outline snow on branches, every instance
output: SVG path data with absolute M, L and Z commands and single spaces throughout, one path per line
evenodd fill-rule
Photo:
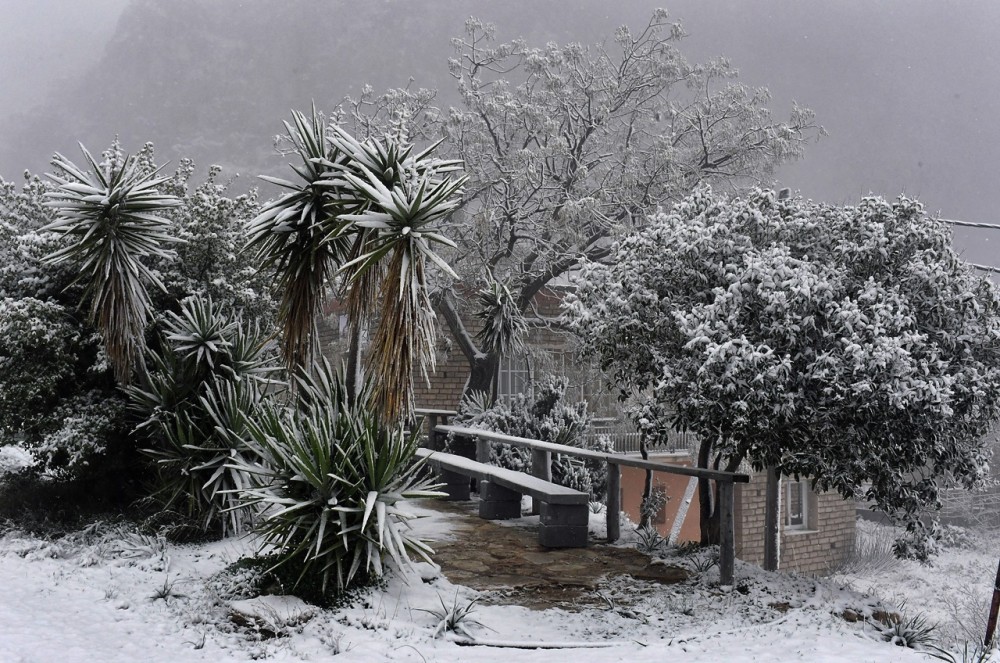
M 892 203 L 871 196 L 853 207 L 833 207 L 799 199 L 779 200 L 773 191 L 754 190 L 745 197 L 725 200 L 703 186 L 669 212 L 654 214 L 648 227 L 615 244 L 610 261 L 586 263 L 575 278 L 577 290 L 566 302 L 567 320 L 589 349 L 613 375 L 621 396 L 634 402 L 635 419 L 649 435 L 677 426 L 697 432 L 710 452 L 733 467 L 746 459 L 757 469 L 776 464 L 783 474 L 809 477 L 818 489 L 836 489 L 846 498 L 867 498 L 910 529 L 911 542 L 901 541 L 897 550 L 919 558 L 928 555 L 928 540 L 917 515 L 926 507 L 936 505 L 943 481 L 971 487 L 984 477 L 988 458 L 981 439 L 1000 414 L 1000 298 L 993 284 L 967 267 L 954 252 L 946 223 L 927 217 L 919 203 L 902 197 Z

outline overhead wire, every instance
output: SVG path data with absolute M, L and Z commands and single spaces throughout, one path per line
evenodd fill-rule
M 1000 230 L 1000 224 L 993 224 L 941 218 L 940 220 L 956 226 L 991 229 L 996 229 Z M 979 270 L 991 273 L 1000 273 L 1000 267 L 991 266 L 968 262 L 969 266 Z

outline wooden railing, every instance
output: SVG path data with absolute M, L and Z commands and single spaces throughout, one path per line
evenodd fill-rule
M 489 462 L 491 444 L 495 442 L 513 445 L 529 449 L 531 453 L 531 474 L 551 482 L 551 454 L 556 453 L 585 459 L 600 460 L 607 463 L 608 477 L 608 492 L 606 509 L 608 542 L 616 541 L 620 536 L 621 490 L 621 467 L 625 466 L 716 481 L 719 491 L 720 529 L 720 582 L 724 585 L 733 585 L 735 558 L 734 483 L 749 483 L 749 475 L 643 460 L 635 457 L 606 453 L 513 436 L 467 427 L 438 424 L 431 428 L 430 440 L 432 448 L 437 448 L 437 437 L 449 434 L 476 439 L 476 461 Z
M 457 416 L 457 412 L 453 410 L 428 408 L 415 408 L 413 412 L 415 418 L 420 417 L 426 419 L 427 423 L 428 438 L 429 442 L 428 447 L 434 449 L 442 448 L 437 443 L 435 435 L 435 428 L 440 424 L 447 424 L 451 418 Z

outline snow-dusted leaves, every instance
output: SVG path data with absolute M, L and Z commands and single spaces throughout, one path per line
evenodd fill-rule
M 649 227 L 617 243 L 607 264 L 585 263 L 567 300 L 567 320 L 606 369 L 612 369 L 622 396 L 631 399 L 644 430 L 653 431 L 676 425 L 698 432 L 726 457 L 749 460 L 756 468 L 777 464 L 785 474 L 808 476 L 820 489 L 836 489 L 847 497 L 866 497 L 918 530 L 917 511 L 935 504 L 940 482 L 976 483 L 987 460 L 981 438 L 1000 413 L 1000 359 L 994 349 L 1000 337 L 1000 300 L 993 285 L 965 266 L 952 249 L 947 225 L 925 216 L 919 203 L 903 198 L 893 203 L 868 197 L 855 207 L 836 208 L 800 200 L 778 200 L 773 192 L 757 190 L 730 201 L 701 188 L 669 212 L 653 215 Z

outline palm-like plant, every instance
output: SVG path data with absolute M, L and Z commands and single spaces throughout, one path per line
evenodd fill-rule
M 253 486 L 243 492 L 247 504 L 262 513 L 256 529 L 262 538 L 262 547 L 276 550 L 275 570 L 282 567 L 298 570 L 298 581 L 311 574 L 319 575 L 324 594 L 334 579 L 340 591 L 359 574 L 382 576 L 387 561 L 399 568 L 411 564 L 411 553 L 429 561 L 432 549 L 410 533 L 407 521 L 415 516 L 399 508 L 406 499 L 440 496 L 419 463 L 411 462 L 418 443 L 416 434 L 405 434 L 400 425 L 388 426 L 368 408 L 369 393 L 361 393 L 355 401 L 347 396 L 343 376 L 334 376 L 328 366 L 312 376 L 300 375 L 299 406 L 290 408 L 265 407 L 249 426 L 252 448 L 261 459 L 260 463 L 235 462 L 237 467 L 248 474 Z
M 261 268 L 271 268 L 277 273 L 280 292 L 279 322 L 284 334 L 283 355 L 290 370 L 306 366 L 312 354 L 316 330 L 316 317 L 337 266 L 346 257 L 349 246 L 337 231 L 337 221 L 327 205 L 339 195 L 329 188 L 326 176 L 333 167 L 346 159 L 330 147 L 324 132 L 323 121 L 314 108 L 310 118 L 298 111 L 293 111 L 291 123 L 285 122 L 286 136 L 302 161 L 301 165 L 291 165 L 298 178 L 296 182 L 262 175 L 263 179 L 289 191 L 267 205 L 250 223 L 247 247 L 255 252 Z
M 435 245 L 456 246 L 439 231 L 438 224 L 453 212 L 458 203 L 465 178 L 451 179 L 446 175 L 458 167 L 457 162 L 434 159 L 429 155 L 434 146 L 414 156 L 410 145 L 385 145 L 372 139 L 361 145 L 339 130 L 334 140 L 341 150 L 352 155 L 353 172 L 342 169 L 342 178 L 366 204 L 362 212 L 341 214 L 340 218 L 353 224 L 364 243 L 356 243 L 355 256 L 341 267 L 347 276 L 349 310 L 362 319 L 371 317 L 371 310 L 364 308 L 375 292 L 382 304 L 372 341 L 370 356 L 375 386 L 374 397 L 381 411 L 390 419 L 402 416 L 412 410 L 412 367 L 415 359 L 423 373 L 434 363 L 435 321 L 429 297 L 427 266 L 431 263 L 453 278 L 458 276 L 435 251 Z
M 490 274 L 488 284 L 479 291 L 477 316 L 483 324 L 476 338 L 489 351 L 503 357 L 509 357 L 524 353 L 525 347 L 525 338 L 528 331 L 528 325 L 509 288 Z
M 239 502 L 238 491 L 245 487 L 243 472 L 233 467 L 236 460 L 247 460 L 247 419 L 257 410 L 264 398 L 267 375 L 275 369 L 268 363 L 265 334 L 255 325 L 248 325 L 237 316 L 229 317 L 208 297 L 192 296 L 182 301 L 180 313 L 169 313 L 161 348 L 146 353 L 153 365 L 145 385 L 128 387 L 133 409 L 143 421 L 138 428 L 148 433 L 150 446 L 145 452 L 156 461 L 158 485 L 154 495 L 164 507 L 184 514 L 205 531 L 218 527 L 222 534 L 243 529 L 250 516 L 248 511 L 230 509 Z
M 240 508 L 240 492 L 248 486 L 245 473 L 239 467 L 253 461 L 253 455 L 246 442 L 248 417 L 262 404 L 262 392 L 257 381 L 245 380 L 240 382 L 225 381 L 206 385 L 205 393 L 197 398 L 197 403 L 162 421 L 160 426 L 161 440 L 158 447 L 145 452 L 157 462 L 159 485 L 153 496 L 168 510 L 178 511 L 194 521 L 203 532 L 218 526 L 222 535 L 244 531 L 253 515 L 252 511 Z
M 49 205 L 58 211 L 58 219 L 43 229 L 62 232 L 73 241 L 70 245 L 46 257 L 53 264 L 69 260 L 74 262 L 85 285 L 85 295 L 90 301 L 89 319 L 100 331 L 117 380 L 122 384 L 129 384 L 134 367 L 143 354 L 144 331 L 150 316 L 151 302 L 146 287 L 147 282 L 163 287 L 156 276 L 141 260 L 149 256 L 169 257 L 169 253 L 162 245 L 175 241 L 166 231 L 169 222 L 160 215 L 164 210 L 181 204 L 176 197 L 160 193 L 156 188 L 168 178 L 156 178 L 157 171 L 148 172 L 134 156 L 127 156 L 122 163 L 99 165 L 87 150 L 81 146 L 90 170 L 81 169 L 59 153 L 52 162 L 62 173 L 48 176 L 59 186 L 47 195 L 51 198 Z
M 301 182 L 267 179 L 291 191 L 269 205 L 252 223 L 248 247 L 256 250 L 261 266 L 276 268 L 283 292 L 281 318 L 285 336 L 285 359 L 290 369 L 301 369 L 312 352 L 316 316 L 329 281 L 338 271 L 344 276 L 341 289 L 355 333 L 375 318 L 376 302 L 383 301 L 369 357 L 377 386 L 375 401 L 387 420 L 401 416 L 411 407 L 412 361 L 417 360 L 423 372 L 433 362 L 434 322 L 428 295 L 427 264 L 432 263 L 451 276 L 455 274 L 433 248 L 437 244 L 455 246 L 440 231 L 437 224 L 454 210 L 465 178 L 449 178 L 461 163 L 432 158 L 435 145 L 419 153 L 400 136 L 359 141 L 337 126 L 326 134 L 314 109 L 311 119 L 296 111 L 291 124 L 285 123 L 289 138 L 304 165 L 293 167 Z

